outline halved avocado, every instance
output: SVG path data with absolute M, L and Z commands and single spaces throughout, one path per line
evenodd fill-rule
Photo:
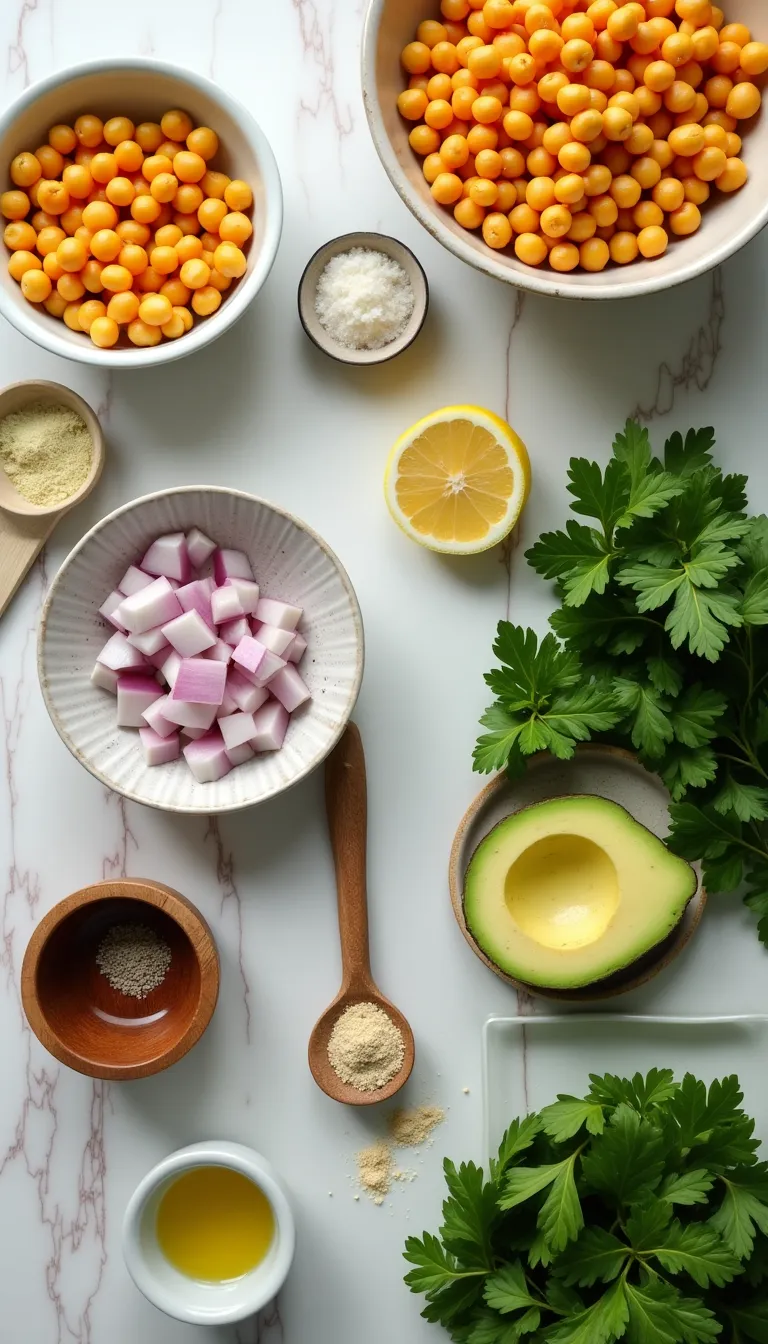
M 482 952 L 507 975 L 539 988 L 570 989 L 594 984 L 629 966 L 665 940 L 677 926 L 699 885 L 695 871 L 617 803 L 597 796 L 571 795 L 532 805 L 501 821 L 478 846 L 467 869 L 464 892 L 464 917 L 470 933 Z

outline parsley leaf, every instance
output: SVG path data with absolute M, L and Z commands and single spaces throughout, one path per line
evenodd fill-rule
M 545 579 L 554 579 L 567 575 L 581 562 L 609 556 L 599 535 L 594 529 L 568 519 L 564 532 L 558 531 L 543 534 L 534 546 L 526 552 L 526 557 L 533 568 Z
M 672 1069 L 654 1069 L 645 1076 L 637 1072 L 631 1080 L 622 1079 L 615 1075 L 589 1075 L 590 1083 L 589 1098 L 607 1107 L 615 1107 L 626 1104 L 644 1115 L 661 1106 L 677 1093 L 679 1086 L 675 1081 Z
M 669 716 L 670 704 L 652 685 L 633 681 L 619 676 L 613 684 L 618 706 L 628 715 L 632 744 L 650 757 L 662 756 L 666 744 L 673 740 L 674 728 Z
M 608 1344 L 623 1336 L 629 1316 L 624 1280 L 619 1280 L 593 1305 L 554 1328 L 548 1335 L 547 1344 Z
M 572 1137 L 585 1125 L 591 1135 L 603 1133 L 604 1125 L 603 1109 L 600 1104 L 559 1094 L 557 1102 L 543 1109 L 541 1113 L 541 1120 L 544 1132 L 557 1141 L 561 1142 Z
M 624 1267 L 629 1253 L 629 1247 L 612 1233 L 600 1227 L 584 1229 L 577 1240 L 566 1247 L 558 1260 L 557 1273 L 561 1275 L 566 1286 L 592 1287 L 598 1281 L 609 1282 L 616 1278 Z
M 768 819 L 768 789 L 741 782 L 729 775 L 724 786 L 713 800 L 714 809 L 723 816 L 732 811 L 740 821 L 745 822 Z
M 496 1192 L 493 1184 L 484 1182 L 482 1169 L 471 1162 L 457 1167 L 448 1159 L 444 1161 L 444 1173 L 450 1196 L 443 1204 L 443 1225 L 440 1230 L 443 1245 L 451 1252 L 461 1257 L 465 1263 L 475 1263 L 486 1268 L 491 1264 L 491 1233 L 498 1214 L 496 1204 Z
M 706 690 L 700 683 L 689 688 L 675 703 L 670 718 L 675 738 L 684 745 L 693 748 L 703 747 L 717 736 L 719 722 L 727 710 L 727 702 L 724 696 L 713 690 Z
M 600 1146 L 594 1145 L 582 1158 L 582 1172 L 587 1188 L 600 1194 L 610 1206 L 619 1207 L 640 1199 L 653 1191 L 660 1182 L 664 1170 L 665 1156 L 664 1142 L 658 1130 L 629 1105 L 622 1103 L 617 1107 L 601 1139 Z
M 683 799 L 689 789 L 702 788 L 716 779 L 718 767 L 717 758 L 713 750 L 707 747 L 691 749 L 674 745 L 664 753 L 662 760 L 653 762 L 673 800 L 677 802 Z
M 715 441 L 714 430 L 710 427 L 698 430 L 689 430 L 684 441 L 679 432 L 674 432 L 665 443 L 664 462 L 667 470 L 683 478 L 709 465 L 712 461 L 711 450 Z
M 625 1298 L 628 1311 L 628 1326 L 626 1338 L 629 1344 L 680 1344 L 707 1344 L 718 1337 L 721 1329 L 714 1314 L 699 1300 L 685 1297 L 673 1286 L 659 1279 L 650 1279 L 640 1285 L 626 1283 Z
M 700 1288 L 707 1288 L 711 1283 L 718 1287 L 722 1287 L 731 1282 L 741 1271 L 740 1259 L 732 1252 L 713 1228 L 704 1224 L 693 1223 L 683 1226 L 678 1220 L 674 1220 L 656 1246 L 645 1253 L 656 1258 L 663 1269 L 672 1274 L 687 1273 Z
M 573 458 L 570 463 L 568 474 L 568 491 L 574 497 L 573 510 L 578 514 L 596 519 L 601 523 L 606 542 L 610 543 L 614 527 L 625 512 L 630 498 L 630 475 L 615 458 L 609 461 L 604 474 L 597 463 L 581 458 Z
M 756 1228 L 764 1234 L 768 1234 L 768 1181 L 761 1165 L 760 1169 L 744 1168 L 727 1177 L 720 1178 L 725 1188 L 725 1193 L 720 1207 L 710 1220 L 710 1225 L 721 1237 L 725 1244 L 740 1261 L 750 1255 L 753 1248 Z
M 518 1260 L 491 1275 L 486 1282 L 484 1290 L 485 1300 L 489 1307 L 503 1314 L 507 1314 L 539 1305 L 539 1300 L 531 1295 L 522 1264 Z
M 453 1283 L 466 1278 L 481 1278 L 484 1272 L 476 1270 L 467 1272 L 459 1268 L 456 1258 L 445 1251 L 439 1239 L 426 1231 L 421 1239 L 411 1235 L 406 1242 L 405 1259 L 416 1267 L 406 1275 L 405 1281 L 413 1292 L 433 1294 Z
M 658 1193 L 660 1199 L 672 1204 L 688 1206 L 706 1203 L 708 1195 L 714 1184 L 715 1177 L 701 1168 L 672 1174 L 665 1179 Z
M 500 1180 L 515 1157 L 529 1149 L 541 1129 L 541 1119 L 536 1115 L 530 1115 L 521 1120 L 514 1119 L 503 1136 L 498 1152 L 498 1158 L 491 1163 L 491 1176 L 496 1183 Z

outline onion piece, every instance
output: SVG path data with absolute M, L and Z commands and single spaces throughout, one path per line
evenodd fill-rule
M 218 625 L 238 619 L 246 614 L 238 593 L 234 587 L 227 585 L 216 589 L 211 598 L 211 606 L 214 623 Z
M 140 634 L 129 634 L 127 638 L 129 643 L 135 647 L 148 658 L 158 655 L 170 646 L 164 635 L 161 627 L 157 627 Z
M 215 645 L 218 638 L 196 610 L 188 610 L 162 626 L 162 632 L 166 639 L 183 658 L 190 658 Z
M 155 701 L 163 697 L 164 693 L 154 678 L 147 675 L 120 675 L 117 681 L 117 724 L 121 727 L 137 728 L 144 725 L 143 713 Z
M 125 599 L 117 611 L 117 616 L 131 633 L 139 634 L 168 622 L 182 614 L 182 608 L 167 577 L 162 576 L 155 579 L 147 586 Z
M 264 624 L 259 624 L 258 632 L 255 636 L 257 642 L 278 656 L 287 658 L 287 650 L 292 646 L 296 636 L 293 632 Z
M 226 748 L 226 753 L 230 762 L 233 767 L 243 764 L 248 760 L 253 758 L 255 754 L 253 749 L 249 743 L 245 743 L 233 748 Z
M 117 695 L 118 672 L 97 661 L 90 675 L 91 684 L 114 695 Z
M 164 717 L 172 723 L 185 727 L 200 728 L 206 730 L 212 726 L 219 707 L 215 705 L 195 704 L 191 702 L 175 698 L 171 695 L 163 709 Z
M 237 747 L 250 740 L 255 735 L 256 729 L 253 713 L 237 712 L 228 716 L 219 717 L 218 725 L 227 749 Z
M 208 659 L 191 657 L 183 659 L 172 693 L 173 700 L 185 700 L 196 704 L 220 706 L 224 697 L 227 678 L 227 668 L 225 663 Z
M 252 615 L 256 610 L 260 596 L 259 586 L 255 581 L 239 578 L 228 578 L 224 586 L 224 590 L 231 588 L 235 590 L 239 598 L 243 614 Z
M 147 660 L 140 651 L 133 647 L 122 632 L 117 631 L 106 643 L 97 656 L 97 662 L 116 672 L 132 671 L 139 672 L 144 672 L 148 670 Z
M 269 699 L 267 690 L 255 686 L 249 682 L 236 671 L 231 670 L 227 679 L 227 693 L 239 709 L 247 713 L 253 713 L 261 707 Z
M 152 576 L 147 574 L 135 565 L 131 565 L 123 576 L 118 585 L 118 590 L 126 596 L 130 596 L 139 591 L 153 582 Z
M 183 611 L 196 610 L 209 627 L 213 629 L 214 623 L 211 606 L 211 594 L 206 580 L 195 580 L 177 589 L 177 596 Z
M 142 560 L 140 567 L 149 574 L 164 576 L 181 584 L 187 584 L 191 578 L 191 568 L 185 535 L 181 532 L 160 536 L 152 543 Z
M 228 578 L 239 578 L 253 581 L 254 577 L 249 561 L 243 552 L 237 550 L 222 548 L 217 548 L 213 554 L 213 570 L 216 583 L 220 586 L 224 584 Z
M 149 726 L 139 727 L 139 735 L 146 765 L 151 767 L 166 764 L 178 758 L 180 751 L 180 744 L 178 731 L 165 736 L 160 735 Z
M 196 741 L 191 741 L 183 749 L 184 758 L 198 783 L 214 782 L 226 775 L 232 767 L 227 755 L 223 739 L 219 731 L 214 729 Z
M 186 535 L 187 552 L 191 563 L 196 569 L 200 569 L 211 556 L 216 549 L 216 543 L 209 538 L 201 529 L 194 527 Z
M 284 655 L 290 663 L 299 663 L 304 655 L 308 647 L 306 638 L 300 632 L 296 632 L 294 636 L 293 642 Z
M 242 638 L 250 634 L 250 626 L 247 618 L 243 616 L 228 622 L 220 626 L 218 631 L 220 639 L 235 648 Z
M 216 643 L 208 649 L 204 650 L 201 656 L 213 660 L 222 662 L 226 664 L 231 661 L 233 654 L 233 647 L 218 637 Z
M 255 614 L 258 620 L 266 624 L 287 630 L 295 631 L 303 613 L 303 609 L 272 598 L 260 598 Z
M 297 669 L 292 663 L 282 669 L 270 682 L 269 687 L 270 692 L 290 714 L 311 698 L 310 693 Z
M 174 687 L 182 661 L 180 656 L 175 650 L 171 650 L 159 669 L 162 676 L 170 688 Z
M 115 589 L 108 596 L 102 605 L 99 609 L 99 614 L 117 629 L 122 632 L 126 632 L 126 627 L 115 614 L 124 599 L 124 595 Z
M 275 700 L 271 700 L 263 706 L 254 714 L 254 720 L 256 731 L 251 741 L 251 745 L 256 752 L 276 750 L 282 746 L 289 720 L 289 715 L 283 706 Z
M 150 727 L 161 737 L 166 737 L 177 730 L 177 726 L 165 717 L 163 710 L 169 699 L 169 695 L 163 694 L 161 698 L 156 700 L 144 711 L 142 716 L 146 723 Z
M 211 730 L 207 729 L 199 729 L 188 727 L 182 727 L 180 731 L 181 738 L 191 741 L 195 741 L 205 736 Z

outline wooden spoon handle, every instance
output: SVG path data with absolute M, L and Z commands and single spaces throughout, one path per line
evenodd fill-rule
M 24 517 L 0 510 L 0 617 L 4 613 L 17 589 L 59 520 L 60 514 Z
M 360 734 L 356 724 L 350 723 L 340 741 L 327 760 L 325 774 L 327 815 L 336 874 L 343 975 L 342 991 L 370 989 L 371 977 L 369 956 L 366 881 L 367 798 L 365 760 Z

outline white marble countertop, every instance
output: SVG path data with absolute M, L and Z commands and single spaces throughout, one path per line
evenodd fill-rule
M 572 452 L 606 457 L 614 431 L 636 408 L 660 439 L 672 428 L 713 423 L 728 467 L 749 472 L 753 508 L 768 507 L 763 343 L 768 335 L 768 239 L 764 235 L 718 273 L 670 294 L 607 306 L 558 303 L 523 296 L 464 267 L 421 231 L 392 190 L 370 145 L 357 74 L 362 0 L 274 0 L 266 18 L 264 0 L 136 0 L 128 7 L 91 0 L 8 0 L 0 9 L 0 97 L 10 100 L 27 84 L 77 60 L 130 52 L 168 57 L 215 78 L 251 109 L 274 146 L 283 178 L 286 220 L 281 250 L 266 288 L 240 325 L 205 352 L 156 371 L 109 376 L 55 359 L 0 323 L 2 382 L 37 376 L 67 382 L 98 408 L 108 439 L 108 463 L 97 491 L 61 528 L 3 621 L 0 637 L 0 1058 L 0 1292 L 3 1344 L 191 1344 L 349 1344 L 439 1340 L 401 1283 L 403 1238 L 439 1222 L 441 1156 L 481 1155 L 480 1031 L 487 1014 L 517 1012 L 515 994 L 474 959 L 455 926 L 447 894 L 446 863 L 456 823 L 481 784 L 470 768 L 496 620 L 506 614 L 544 628 L 551 597 L 516 550 L 508 567 L 495 554 L 462 563 L 441 559 L 412 545 L 390 522 L 380 485 L 390 443 L 417 416 L 455 399 L 482 403 L 507 416 L 530 447 L 535 485 L 523 524 L 524 543 L 566 514 L 565 465 Z M 367 628 L 367 669 L 358 711 L 369 771 L 371 932 L 374 974 L 413 1023 L 418 1059 L 406 1099 L 445 1106 L 448 1120 L 415 1163 L 419 1176 L 379 1208 L 353 1195 L 354 1153 L 385 1126 L 383 1115 L 342 1110 L 317 1090 L 306 1066 L 306 1043 L 313 1021 L 335 992 L 339 973 L 334 887 L 319 775 L 272 805 L 211 824 L 125 805 L 81 769 L 57 738 L 44 709 L 35 672 L 35 628 L 46 583 L 82 532 L 112 507 L 154 488 L 205 481 L 262 493 L 306 519 L 337 550 L 357 589 Z M 212 1025 L 195 1051 L 164 1075 L 133 1084 L 102 1085 L 59 1066 L 31 1036 L 20 1007 L 18 972 L 35 922 L 62 896 L 92 881 L 120 874 L 155 877 L 197 902 L 215 930 L 222 958 L 222 994 Z M 278 1305 L 257 1322 L 220 1332 L 175 1323 L 149 1305 L 130 1282 L 120 1252 L 120 1227 L 126 1200 L 148 1166 L 179 1145 L 209 1137 L 237 1139 L 262 1150 L 286 1177 L 298 1221 L 298 1257 Z M 422 337 L 402 359 L 370 371 L 336 366 L 309 345 L 296 318 L 296 287 L 306 259 L 323 240 L 353 228 L 387 230 L 413 247 L 429 274 L 433 306 Z M 747 914 L 733 897 L 713 900 L 692 946 L 666 975 L 620 1004 L 621 1010 L 700 1013 L 764 1009 L 768 966 Z

